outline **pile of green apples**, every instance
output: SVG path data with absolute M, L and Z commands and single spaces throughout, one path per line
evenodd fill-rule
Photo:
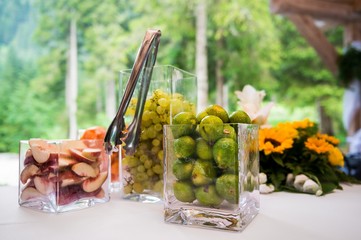
M 243 110 L 238 110 L 230 114 L 222 107 L 218 105 L 210 105 L 196 116 L 190 112 L 181 112 L 174 116 L 172 120 L 173 147 L 172 156 L 173 161 L 171 165 L 172 172 L 176 179 L 173 183 L 173 192 L 176 199 L 181 202 L 194 203 L 198 202 L 201 205 L 211 207 L 217 207 L 225 200 L 229 203 L 234 204 L 238 204 L 239 194 L 238 154 L 237 123 L 251 124 L 251 121 L 248 115 Z

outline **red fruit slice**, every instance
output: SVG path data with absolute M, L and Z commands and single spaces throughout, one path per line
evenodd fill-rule
M 72 171 L 76 173 L 78 176 L 85 177 L 92 177 L 92 178 L 96 177 L 98 173 L 97 172 L 92 166 L 86 163 L 82 162 L 81 162 L 72 166 Z
M 39 169 L 36 165 L 32 164 L 28 165 L 22 170 L 22 171 L 20 175 L 20 179 L 23 184 L 25 184 L 28 180 L 28 179 L 32 177 L 38 173 L 39 173 Z
M 85 180 L 82 184 L 82 187 L 85 192 L 92 192 L 100 188 L 105 181 L 107 177 L 108 173 L 106 172 L 103 172 L 99 173 L 98 177 L 90 179 Z

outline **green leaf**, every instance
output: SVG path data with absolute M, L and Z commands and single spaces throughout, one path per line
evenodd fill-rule
M 283 167 L 284 167 L 284 164 L 282 158 L 278 155 L 273 155 L 272 158 L 277 164 Z
M 321 183 L 323 194 L 327 194 L 331 192 L 335 189 L 339 187 L 338 186 L 340 185 L 329 182 L 326 182 L 328 183 Z

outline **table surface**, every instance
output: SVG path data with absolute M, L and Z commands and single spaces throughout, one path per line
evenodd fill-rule
M 17 199 L 17 188 L 9 186 L 0 187 L 0 240 L 32 239 L 36 240 L 49 239 L 102 239 L 106 240 L 117 239 L 168 239 L 177 240 L 224 239 L 228 240 L 237 239 L 247 240 L 251 239 L 274 240 L 290 239 L 295 240 L 338 240 L 343 239 L 352 240 L 361 239 L 361 185 L 343 186 L 344 190 L 338 190 L 326 196 L 318 197 L 311 195 L 280 192 L 267 195 L 261 195 L 261 206 L 259 214 L 242 232 L 233 232 L 200 228 L 164 223 L 163 216 L 163 207 L 162 203 L 151 204 L 134 202 L 122 199 L 114 193 L 110 202 L 86 209 L 70 212 L 57 214 L 45 213 L 18 206 Z

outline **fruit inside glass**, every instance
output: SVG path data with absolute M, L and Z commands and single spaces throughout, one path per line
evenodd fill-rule
M 235 231 L 242 231 L 259 212 L 259 186 L 258 179 L 259 171 L 258 126 L 250 124 L 205 124 L 201 123 L 197 125 L 168 125 L 164 127 L 165 161 L 164 179 L 165 183 L 164 194 L 165 222 Z
M 120 175 L 122 198 L 143 202 L 157 202 L 162 199 L 163 187 L 163 126 L 170 124 L 173 116 L 180 112 L 185 111 L 195 113 L 197 100 L 197 84 L 195 75 L 172 66 L 154 66 L 147 98 L 142 116 L 140 140 L 134 155 L 126 155 L 122 150 L 120 155 L 121 169 Z M 140 85 L 138 84 L 131 100 L 125 116 L 125 122 L 127 126 L 132 121 L 137 103 L 138 92 Z M 123 93 L 131 72 L 131 70 L 125 70 L 120 72 L 120 92 Z
M 56 213 L 85 208 L 109 201 L 109 180 L 108 176 L 109 162 L 108 156 L 105 152 L 103 146 L 103 140 L 53 140 L 31 139 L 27 141 L 20 141 L 19 164 L 19 193 L 18 197 L 19 205 L 47 212 L 54 212 Z

